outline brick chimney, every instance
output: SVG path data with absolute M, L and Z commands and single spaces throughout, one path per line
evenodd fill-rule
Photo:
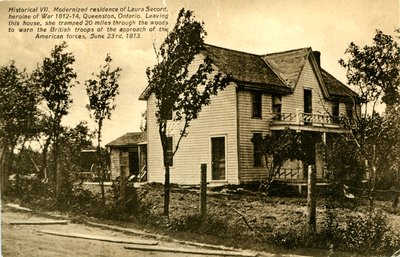
M 321 67 L 321 59 L 320 61 L 321 53 L 318 51 L 313 51 L 313 54 L 316 61 L 319 67 Z

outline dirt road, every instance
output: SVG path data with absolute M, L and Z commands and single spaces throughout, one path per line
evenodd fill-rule
M 3 206 L 2 211 L 2 233 L 1 237 L 2 243 L 2 247 L 1 252 L 4 257 L 24 256 L 35 257 L 46 257 L 50 256 L 65 257 L 79 257 L 83 256 L 87 257 L 94 256 L 98 257 L 125 256 L 148 256 L 157 257 L 172 256 L 177 257 L 192 256 L 216 256 L 213 255 L 178 253 L 152 251 L 132 250 L 125 249 L 124 246 L 136 246 L 133 244 L 107 242 L 77 238 L 73 238 L 47 234 L 42 231 L 57 231 L 55 232 L 69 235 L 74 234 L 82 234 L 90 236 L 104 237 L 112 239 L 135 241 L 142 241 L 154 242 L 154 239 L 148 239 L 137 236 L 129 235 L 105 229 L 94 228 L 86 225 L 69 223 L 66 225 L 57 225 L 53 224 L 47 225 L 13 225 L 9 223 L 24 221 L 41 221 L 50 220 L 31 213 L 20 212 Z M 199 248 L 188 246 L 184 246 L 174 243 L 158 241 L 157 246 L 150 247 L 183 249 L 192 250 L 199 250 Z

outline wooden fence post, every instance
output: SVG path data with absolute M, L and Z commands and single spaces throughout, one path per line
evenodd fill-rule
M 316 231 L 316 174 L 315 165 L 309 165 L 308 168 L 308 190 L 307 197 L 308 225 L 308 229 L 309 233 L 315 233 Z
M 206 215 L 207 211 L 206 201 L 207 191 L 207 164 L 201 164 L 201 171 L 200 190 L 200 214 L 203 219 Z

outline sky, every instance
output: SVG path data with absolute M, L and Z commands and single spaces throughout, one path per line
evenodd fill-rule
M 18 68 L 31 72 L 44 58 L 49 56 L 52 48 L 62 42 L 58 40 L 38 40 L 31 36 L 8 32 L 8 7 L 13 6 L 19 7 L 36 6 L 123 6 L 140 7 L 149 5 L 154 6 L 166 6 L 168 10 L 170 28 L 174 25 L 178 13 L 181 8 L 193 10 L 196 20 L 204 22 L 207 34 L 206 43 L 218 46 L 256 54 L 263 54 L 308 47 L 321 52 L 321 66 L 345 84 L 347 82 L 345 70 L 339 65 L 338 60 L 346 57 L 345 50 L 351 42 L 361 46 L 371 44 L 376 28 L 387 34 L 392 34 L 396 27 L 400 27 L 399 9 L 399 0 L 251 0 L 247 1 L 235 0 L 184 0 L 180 1 L 158 0 L 92 1 L 93 0 L 40 2 L 28 1 L 0 1 L 0 66 L 7 65 L 14 60 Z M 80 83 L 72 89 L 73 103 L 68 114 L 63 120 L 63 125 L 74 126 L 80 121 L 87 121 L 91 129 L 96 128 L 85 107 L 88 102 L 83 81 L 90 79 L 93 72 L 97 73 L 108 52 L 113 59 L 112 66 L 123 69 L 119 78 L 120 92 L 116 99 L 116 108 L 113 112 L 110 120 L 105 121 L 103 132 L 103 145 L 126 133 L 140 131 L 141 114 L 146 108 L 146 102 L 137 100 L 147 84 L 146 68 L 153 66 L 156 62 L 153 45 L 159 46 L 167 34 L 159 32 L 155 33 L 146 32 L 143 38 L 136 40 L 66 40 L 68 46 L 67 51 L 74 54 L 76 61 L 73 65 Z

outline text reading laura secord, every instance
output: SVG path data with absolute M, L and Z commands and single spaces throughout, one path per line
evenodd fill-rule
M 166 32 L 168 27 L 168 12 L 167 7 L 141 6 L 137 7 L 130 6 L 114 7 L 67 7 L 63 6 L 51 7 L 40 5 L 42 6 L 20 7 L 9 6 L 8 11 L 8 33 L 22 33 L 27 34 L 36 39 L 58 39 L 62 40 L 71 39 L 77 39 L 81 40 L 92 39 L 141 39 L 145 33 L 152 32 Z

